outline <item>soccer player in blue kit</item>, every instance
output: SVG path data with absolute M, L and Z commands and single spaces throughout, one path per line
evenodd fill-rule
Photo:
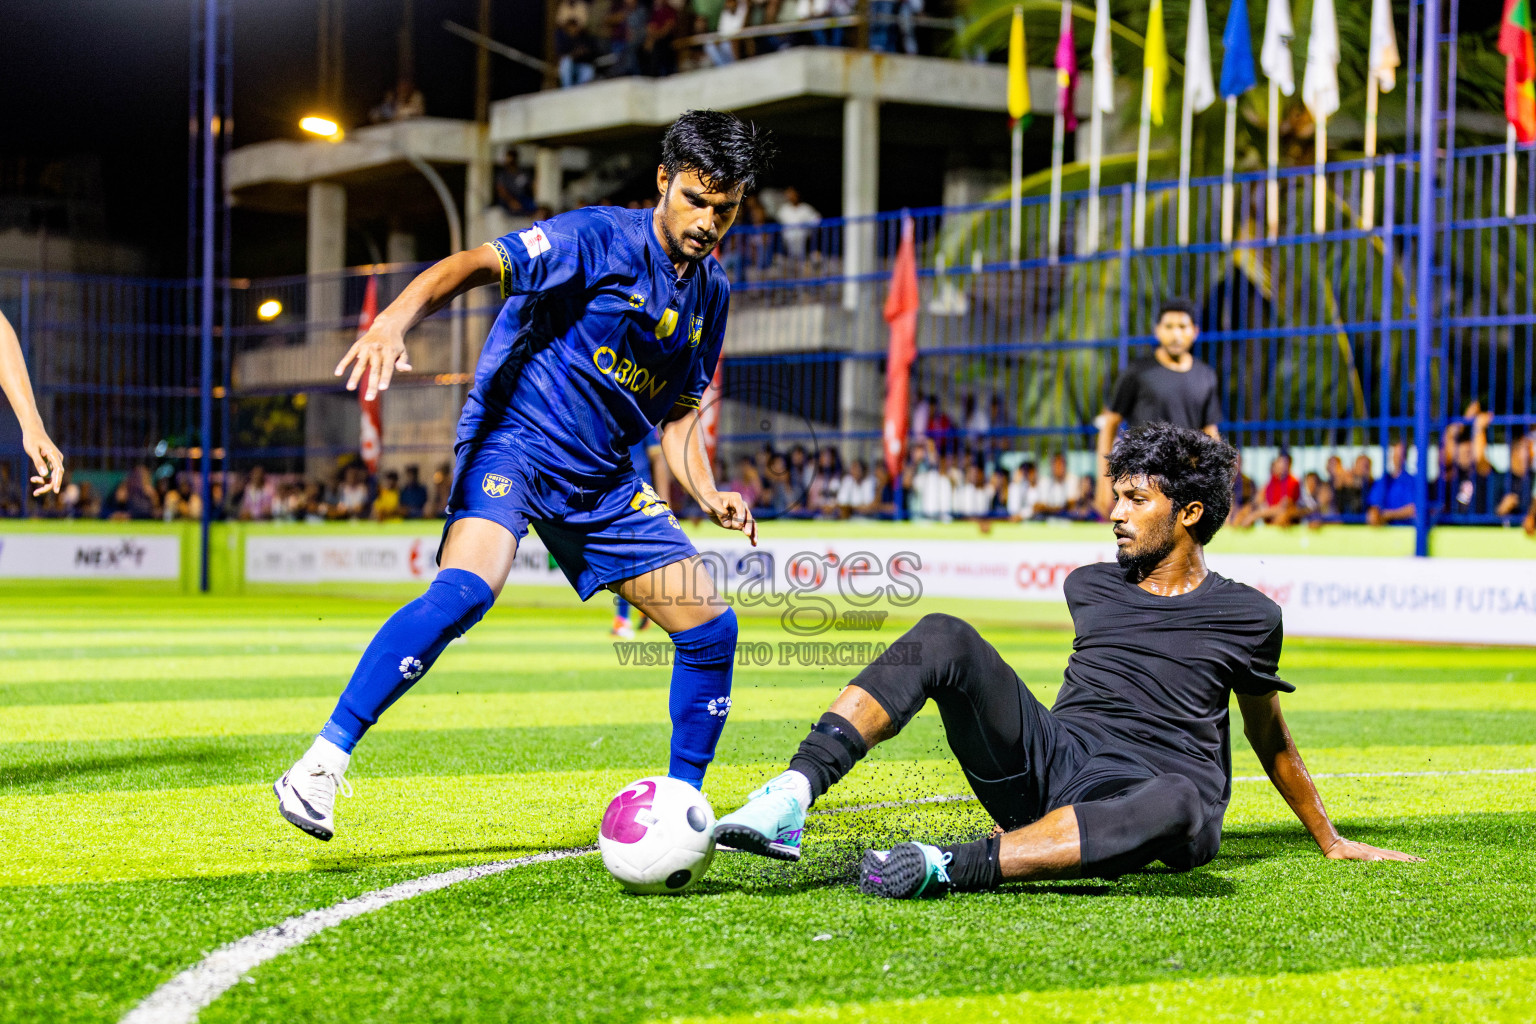
M 670 634 L 676 648 L 669 704 L 672 729 L 669 775 L 700 787 L 725 722 L 737 635 L 737 622 L 666 503 L 636 477 L 627 449 L 657 426 L 668 468 L 716 524 L 756 540 L 756 524 L 741 494 L 718 491 L 701 442 L 699 406 L 724 344 L 729 286 L 722 268 L 710 256 L 773 153 L 767 133 L 727 113 L 696 109 L 681 115 L 665 134 L 657 179 L 660 201 L 654 211 L 601 207 L 574 210 L 439 262 L 416 278 L 348 351 L 335 372 L 352 367 L 347 389 L 384 390 L 395 370 L 410 370 L 403 337 L 416 323 L 474 287 L 499 283 L 506 302 L 483 349 L 458 428 L 455 472 L 436 577 L 425 593 L 396 612 L 376 634 L 312 747 L 273 786 L 287 821 L 322 841 L 333 837 L 335 793 L 350 793 L 344 778 L 352 749 L 383 712 L 429 670 L 446 646 L 485 616 L 506 580 L 519 542 L 531 524 L 582 598 L 610 588 Z

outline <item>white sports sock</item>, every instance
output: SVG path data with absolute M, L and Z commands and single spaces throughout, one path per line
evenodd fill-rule
M 810 781 L 806 775 L 796 770 L 787 770 L 768 782 L 768 787 L 777 790 L 786 790 L 794 796 L 801 806 L 802 811 L 806 811 L 811 807 L 812 798 Z
M 314 742 L 302 760 L 307 761 L 318 761 L 328 767 L 337 775 L 343 775 L 349 766 L 350 758 L 350 753 L 342 750 L 331 741 L 323 737 L 317 736 Z

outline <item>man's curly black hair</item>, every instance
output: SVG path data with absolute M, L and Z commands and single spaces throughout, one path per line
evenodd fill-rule
M 1149 423 L 1130 429 L 1117 439 L 1107 459 L 1107 475 L 1112 482 L 1143 475 L 1169 499 L 1177 511 L 1197 501 L 1203 505 L 1203 515 L 1190 531 L 1200 545 L 1208 544 L 1228 518 L 1233 498 L 1233 484 L 1238 468 L 1238 452 L 1229 444 L 1199 431 L 1164 423 Z
M 670 180 L 683 170 L 694 171 L 712 191 L 728 192 L 740 185 L 750 192 L 756 188 L 759 178 L 767 172 L 777 153 L 769 131 L 726 112 L 705 109 L 685 111 L 668 129 L 662 143 L 662 164 Z

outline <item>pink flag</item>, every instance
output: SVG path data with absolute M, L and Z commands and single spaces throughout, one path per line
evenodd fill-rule
M 901 241 L 893 268 L 889 291 L 884 308 L 884 318 L 889 325 L 889 346 L 887 362 L 883 433 L 885 462 L 893 481 L 900 481 L 907 439 L 910 410 L 910 370 L 916 355 L 917 320 L 920 306 L 916 264 L 914 222 L 908 217 L 903 220 Z
M 366 377 L 361 382 L 357 392 L 360 406 L 360 450 L 364 462 L 370 474 L 377 472 L 382 446 L 381 393 L 370 400 L 365 397 L 369 389 L 369 381 Z M 365 294 L 358 322 L 359 338 L 369 330 L 377 313 L 377 278 L 371 275 L 367 280 Z
M 1058 97 L 1058 109 L 1064 117 L 1064 126 L 1067 131 L 1074 131 L 1078 126 L 1075 110 L 1075 94 L 1078 72 L 1070 2 L 1063 5 L 1061 30 L 1055 55 L 1054 65 L 1057 71 Z

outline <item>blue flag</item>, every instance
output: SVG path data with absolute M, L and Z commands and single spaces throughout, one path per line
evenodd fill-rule
M 1251 42 L 1250 25 L 1246 0 L 1233 0 L 1226 23 L 1222 39 L 1224 52 L 1219 86 L 1222 97 L 1235 97 L 1256 85 L 1256 75 Z

